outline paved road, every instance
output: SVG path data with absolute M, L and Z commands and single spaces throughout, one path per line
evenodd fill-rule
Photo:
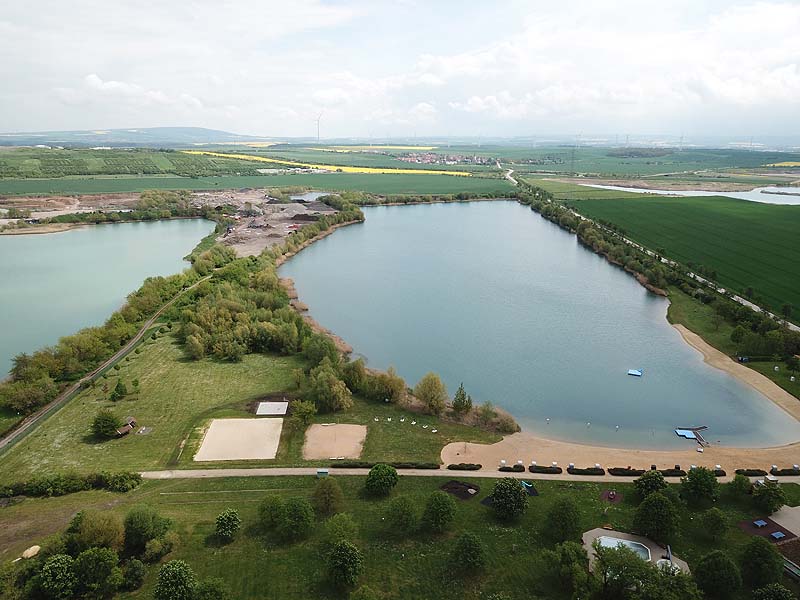
M 42 418 L 62 405 L 86 383 L 102 371 L 111 366 L 130 352 L 152 326 L 165 310 L 175 303 L 180 297 L 201 283 L 209 279 L 210 275 L 199 280 L 195 283 L 177 294 L 160 308 L 152 317 L 145 322 L 141 328 L 131 340 L 111 357 L 89 373 L 85 375 L 49 403 L 24 419 L 19 426 L 0 439 L 0 452 L 11 446 L 27 432 L 36 426 Z
M 142 472 L 143 478 L 153 480 L 196 479 L 213 478 L 242 477 L 291 476 L 317 476 L 317 467 L 268 467 L 266 468 L 241 468 L 195 469 L 149 471 Z M 402 469 L 397 472 L 402 476 L 469 478 L 494 478 L 511 477 L 520 479 L 595 482 L 631 482 L 637 478 L 607 475 L 601 476 L 591 476 L 571 475 L 565 472 L 559 475 L 502 472 L 495 470 L 463 471 L 453 471 L 445 469 Z M 330 468 L 330 475 L 363 476 L 367 475 L 368 469 Z M 733 479 L 732 475 L 718 478 L 719 482 L 727 482 Z M 678 482 L 677 477 L 668 480 Z

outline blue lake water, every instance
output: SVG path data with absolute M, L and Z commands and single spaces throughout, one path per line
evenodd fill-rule
M 708 425 L 707 439 L 721 444 L 760 447 L 800 440 L 800 425 L 762 395 L 732 377 L 703 363 L 701 354 L 686 344 L 665 318 L 668 300 L 648 293 L 632 277 L 579 245 L 575 238 L 514 201 L 365 208 L 366 223 L 343 228 L 304 250 L 281 267 L 280 276 L 294 278 L 299 295 L 317 321 L 342 337 L 376 369 L 394 365 L 411 386 L 429 370 L 441 375 L 452 395 L 461 381 L 476 402 L 490 401 L 509 410 L 525 429 L 548 437 L 613 446 L 659 448 L 691 446 L 673 433 L 674 427 Z M 637 379 L 626 374 L 630 368 L 643 368 L 644 376 Z
M 10 369 L 12 356 L 56 343 L 59 338 L 87 326 L 100 325 L 123 304 L 127 295 L 139 288 L 146 277 L 175 274 L 190 265 L 182 259 L 215 227 L 213 222 L 199 219 L 150 222 L 111 224 L 81 228 L 55 234 L 0 236 L 0 380 Z

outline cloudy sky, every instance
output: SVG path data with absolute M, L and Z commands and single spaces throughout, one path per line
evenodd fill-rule
M 322 111 L 322 137 L 346 136 L 614 134 L 779 135 L 800 133 L 800 0 L 780 1 L 693 0 L 631 1 L 447 0 L 289 0 L 183 0 L 177 3 L 160 0 L 39 0 L 33 3 L 8 2 L 0 13 L 0 132 L 19 131 L 176 126 L 200 126 L 267 136 L 315 136 L 315 118 Z

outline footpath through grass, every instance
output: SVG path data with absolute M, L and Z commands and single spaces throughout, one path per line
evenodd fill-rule
M 528 511 L 518 523 L 507 525 L 496 521 L 491 510 L 479 502 L 490 493 L 495 480 L 455 477 L 479 486 L 481 493 L 467 501 L 457 500 L 457 511 L 451 531 L 441 535 L 390 531 L 383 518 L 390 499 L 373 500 L 362 495 L 364 477 L 336 477 L 346 496 L 344 510 L 352 516 L 359 530 L 355 541 L 364 554 L 365 569 L 360 581 L 388 599 L 477 600 L 495 592 L 505 592 L 511 599 L 566 598 L 560 590 L 542 588 L 543 573 L 538 552 L 555 544 L 546 533 L 547 511 L 558 498 L 570 497 L 578 504 L 581 531 L 608 525 L 622 531 L 630 531 L 637 503 L 630 484 L 613 484 L 624 500 L 614 505 L 600 499 L 607 484 L 535 481 L 539 496 L 530 498 Z M 45 535 L 62 530 L 73 513 L 86 508 L 102 508 L 123 515 L 136 503 L 152 504 L 162 514 L 173 519 L 181 543 L 166 559 L 185 559 L 201 578 L 220 577 L 230 586 L 233 598 L 287 600 L 314 598 L 342 598 L 325 583 L 325 563 L 320 552 L 321 522 L 306 541 L 285 544 L 260 530 L 256 524 L 258 502 L 270 495 L 309 498 L 317 480 L 312 477 L 256 477 L 200 480 L 148 481 L 129 494 L 119 495 L 103 492 L 85 492 L 61 498 L 27 500 L 0 510 L 0 544 L 3 560 L 10 559 Z M 701 527 L 698 510 L 685 509 L 672 551 L 693 566 L 705 553 L 721 548 L 736 560 L 749 537 L 735 526 L 737 522 L 761 517 L 746 500 L 737 500 L 725 490 L 718 505 L 728 521 L 727 533 L 717 542 L 709 541 Z M 466 577 L 455 575 L 447 564 L 456 535 L 465 531 L 474 532 L 488 549 L 486 571 Z M 418 478 L 402 476 L 392 496 L 406 495 L 420 511 L 429 495 L 452 477 Z M 221 548 L 213 542 L 214 518 L 227 507 L 238 509 L 244 525 L 234 542 Z M 151 598 L 158 567 L 150 566 L 143 589 L 121 598 Z M 800 501 L 800 488 L 794 484 L 783 484 L 793 505 Z M 738 598 L 750 597 L 745 591 Z
M 182 177 L 175 176 L 159 177 L 125 177 L 105 178 L 99 177 L 40 179 L 0 179 L 0 195 L 88 194 L 138 192 L 154 189 L 163 190 L 218 190 L 248 188 L 307 186 L 326 191 L 362 191 L 379 194 L 455 194 L 461 192 L 483 193 L 496 192 L 512 192 L 513 186 L 506 180 L 498 178 L 466 177 L 419 174 L 362 174 L 332 173 L 328 174 L 303 174 L 248 176 Z
M 624 230 L 626 236 L 653 250 L 663 247 L 665 256 L 685 264 L 702 265 L 717 272 L 716 278 L 722 285 L 743 295 L 749 286 L 768 302 L 773 311 L 778 313 L 785 302 L 800 308 L 800 244 L 797 239 L 800 228 L 800 206 L 773 205 L 721 197 L 670 197 L 593 189 L 565 183 L 531 180 L 531 183 L 552 191 L 558 199 L 589 218 L 613 223 Z

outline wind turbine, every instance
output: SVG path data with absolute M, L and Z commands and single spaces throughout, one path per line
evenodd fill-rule
M 321 111 L 316 119 L 317 135 L 317 139 L 318 145 L 320 142 L 320 124 L 321 118 L 323 114 L 323 111 Z

